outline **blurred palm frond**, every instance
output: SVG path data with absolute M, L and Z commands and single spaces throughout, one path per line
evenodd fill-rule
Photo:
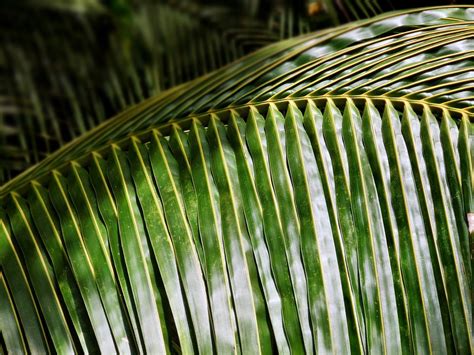
M 0 183 L 8 180 L 68 142 L 124 109 L 164 90 L 203 75 L 273 42 L 351 20 L 365 18 L 395 8 L 405 8 L 421 5 L 416 2 L 397 2 L 396 6 L 387 1 L 311 0 L 288 1 L 282 0 L 235 0 L 221 4 L 215 1 L 155 1 L 111 0 L 100 2 L 96 0 L 54 1 L 30 0 L 22 2 L 7 1 L 0 6 L 0 150 Z

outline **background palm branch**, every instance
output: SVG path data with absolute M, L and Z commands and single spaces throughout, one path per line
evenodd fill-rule
M 196 0 L 182 1 L 160 0 L 109 0 L 100 2 L 96 0 L 54 1 L 35 0 L 21 1 L 4 0 L 0 5 L 0 139 L 0 183 L 5 182 L 53 152 L 66 143 L 126 108 L 177 84 L 185 82 L 220 67 L 272 42 L 352 20 L 373 16 L 384 11 L 419 6 L 422 1 L 387 1 L 266 0 L 212 1 Z M 435 5 L 437 1 L 432 0 L 424 3 Z

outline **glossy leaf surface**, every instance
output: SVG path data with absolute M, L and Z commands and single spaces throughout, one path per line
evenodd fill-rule
M 0 294 L 7 297 L 0 302 L 0 322 L 8 350 L 113 352 L 186 353 L 349 353 L 467 353 L 473 350 L 472 321 L 472 270 L 467 215 L 472 212 L 473 130 L 472 41 L 474 12 L 470 7 L 448 7 L 395 13 L 274 44 L 226 68 L 143 102 L 87 133 L 1 188 L 0 243 Z

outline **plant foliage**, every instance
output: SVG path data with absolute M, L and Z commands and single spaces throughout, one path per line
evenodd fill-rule
M 474 109 L 472 43 L 474 9 L 470 7 L 442 7 L 392 13 L 272 44 L 218 71 L 172 89 L 132 107 L 76 139 L 0 188 L 0 328 L 5 352 L 84 352 L 281 353 L 469 353 L 473 348 L 472 323 L 472 271 L 467 214 L 473 212 Z
M 102 2 L 95 0 L 35 0 L 21 1 L 3 0 L 0 4 L 0 138 L 0 184 L 40 161 L 66 143 L 126 108 L 162 91 L 216 69 L 256 49 L 279 40 L 352 20 L 373 16 L 384 11 L 420 6 L 421 0 L 401 1 L 394 3 L 389 1 L 277 0 L 237 0 L 224 2 L 197 0 L 107 0 Z M 431 0 L 425 4 L 434 5 L 437 1 Z

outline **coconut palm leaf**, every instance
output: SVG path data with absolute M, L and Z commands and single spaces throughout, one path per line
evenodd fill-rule
M 472 321 L 472 276 L 468 214 L 473 212 L 473 31 L 474 9 L 470 7 L 441 7 L 393 13 L 275 43 L 213 73 L 167 91 L 134 106 L 79 137 L 0 188 L 0 293 L 8 295 L 0 304 L 0 327 L 5 351 L 111 352 L 256 353 L 282 352 L 467 353 L 473 350 Z

